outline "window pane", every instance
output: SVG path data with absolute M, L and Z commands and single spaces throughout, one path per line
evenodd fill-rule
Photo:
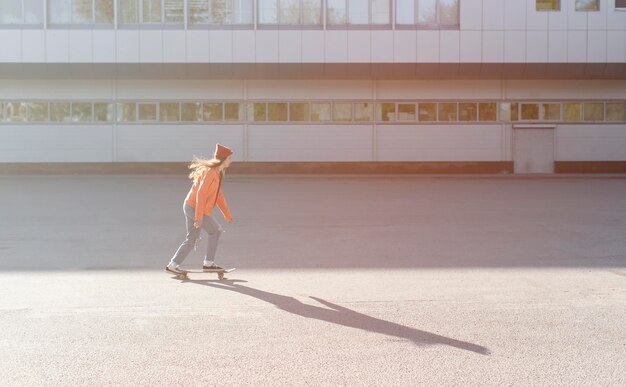
M 416 111 L 415 104 L 409 104 L 401 103 L 399 104 L 398 105 L 398 120 L 403 121 L 414 121 L 416 118 L 416 114 L 415 116 Z
M 113 15 L 114 11 L 113 0 L 100 0 L 95 2 L 95 22 L 101 24 L 113 24 L 114 19 Z
M 580 121 L 581 114 L 582 110 L 581 105 L 578 103 L 564 103 L 563 106 L 563 120 L 565 121 L 572 122 Z
M 243 121 L 244 113 L 243 106 L 245 105 L 238 103 L 225 103 L 224 107 L 225 109 L 225 117 L 226 121 Z
M 207 10 L 208 19 L 204 21 L 213 24 L 232 24 L 232 13 L 231 0 L 210 0 L 205 6 Z
M 93 119 L 93 108 L 92 103 L 72 103 L 72 122 L 91 122 Z
M 348 0 L 349 24 L 369 24 L 369 5 L 367 0 Z
M 28 110 L 28 122 L 43 122 L 48 121 L 48 103 L 36 102 L 32 102 L 27 104 Z
M 537 11 L 548 10 L 560 10 L 560 0 L 536 0 L 536 9 Z
M 495 103 L 479 103 L 479 121 L 496 121 L 497 119 L 497 104 Z
M 309 117 L 309 103 L 292 103 L 288 106 L 290 106 L 290 121 L 308 121 Z
M 459 25 L 459 0 L 439 0 L 439 24 L 444 25 Z
M 333 103 L 333 121 L 352 121 L 352 103 Z
M 24 24 L 41 24 L 43 21 L 43 2 L 40 0 L 23 0 L 24 8 Z M 0 3 L 4 3 L 1 0 Z M 0 9 L 0 15 L 2 12 Z
M 372 21 L 371 19 L 372 24 L 390 24 L 390 4 L 389 0 L 372 0 Z
M 521 115 L 522 120 L 538 120 L 539 118 L 539 105 L 537 104 L 521 104 Z
M 321 24 L 321 19 L 322 11 L 321 0 L 302 0 L 302 24 L 309 25 L 317 25 Z
M 456 121 L 457 119 L 457 104 L 455 103 L 439 103 L 439 113 L 438 115 L 439 121 Z
M 396 0 L 396 24 L 415 24 L 415 4 L 414 0 Z
M 137 0 L 119 0 L 120 12 L 119 10 L 120 16 L 120 23 L 131 24 L 136 24 L 138 21 L 138 13 Z M 119 114 L 118 117 L 119 120 Z
M 543 120 L 558 121 L 560 121 L 560 104 L 543 104 Z
M 437 104 L 435 103 L 419 103 L 419 121 L 436 121 L 437 119 Z
M 184 0 L 164 0 L 164 13 L 165 23 L 176 24 L 184 24 Z
M 114 112 L 113 107 L 114 105 L 110 103 L 94 103 L 94 120 L 97 122 L 112 122 L 114 118 Z
M 598 11 L 599 9 L 599 0 L 576 0 L 575 6 L 577 11 Z
M 162 23 L 162 13 L 161 0 L 142 0 L 142 23 Z
M 584 103 L 584 121 L 604 121 L 604 103 Z
M 372 121 L 373 119 L 373 104 L 371 103 L 356 103 L 354 104 L 355 112 L 355 121 Z
M 223 110 L 222 103 L 203 103 L 203 121 L 223 121 Z
M 623 102 L 606 102 L 606 121 L 625 121 L 625 111 Z
M 71 24 L 72 7 L 71 0 L 48 0 L 48 20 L 53 24 Z
M 50 103 L 50 120 L 54 122 L 71 122 L 71 103 L 58 102 L 60 103 Z
M 93 23 L 93 4 L 92 0 L 72 0 L 73 9 L 72 10 L 72 24 L 88 24 Z
M 377 104 L 377 117 L 379 121 L 395 121 L 395 103 L 381 103 Z
M 4 0 L 0 2 L 0 24 L 23 24 L 22 9 L 22 5 L 20 0 Z
M 626 9 L 626 0 L 615 0 L 615 8 L 618 9 Z
M 280 14 L 279 16 L 280 24 L 300 24 L 300 7 L 299 0 L 280 0 Z
M 259 0 L 259 22 L 263 24 L 278 24 L 278 7 L 277 0 Z
M 346 24 L 347 20 L 346 7 L 346 0 L 327 0 L 327 24 L 338 25 Z
M 234 0 L 232 14 L 233 12 L 233 23 L 238 24 L 253 24 L 253 0 Z
M 311 103 L 311 121 L 331 121 L 331 109 L 329 103 Z
M 288 103 L 268 103 L 268 121 L 288 121 Z
M 208 23 L 209 17 L 209 0 L 189 0 L 188 7 L 188 20 L 190 24 Z
M 264 103 L 249 103 L 248 106 L 248 114 L 247 112 L 248 119 L 256 122 L 261 121 L 266 121 L 266 104 Z
M 138 117 L 139 121 L 157 121 L 157 103 L 138 103 Z
M 202 103 L 181 103 L 181 121 L 186 122 L 195 122 L 202 121 Z
M 159 108 L 159 113 L 160 121 L 165 122 L 175 122 L 180 120 L 180 108 L 179 103 L 160 103 Z
M 136 122 L 136 103 L 117 103 L 117 122 Z
M 476 121 L 478 117 L 477 104 L 475 103 L 459 103 L 459 117 L 460 121 Z
M 437 4 L 436 0 L 420 0 L 418 3 L 418 24 L 429 24 L 433 25 L 437 23 Z

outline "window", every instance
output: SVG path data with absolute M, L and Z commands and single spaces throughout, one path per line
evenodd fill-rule
M 145 121 L 152 122 L 157 121 L 157 105 L 156 101 L 151 103 L 138 103 L 138 121 Z
M 290 121 L 309 121 L 309 103 L 290 103 L 289 107 L 290 109 Z
M 244 104 L 236 103 L 224 103 L 225 119 L 227 121 L 244 121 Z
M 195 122 L 202 121 L 202 103 L 181 103 L 181 121 L 186 122 Z
M 497 104 L 495 103 L 479 103 L 479 116 L 478 120 L 481 121 L 496 121 L 497 119 Z
M 522 103 L 521 106 L 521 119 L 524 120 L 539 120 L 539 104 L 533 103 Z
M 396 108 L 395 103 L 391 102 L 381 103 L 377 104 L 377 117 L 378 121 L 395 121 L 396 112 Z
M 43 24 L 43 2 L 40 0 L 0 0 L 0 25 L 4 24 L 7 25 L 39 25 Z
M 68 102 L 54 102 L 50 104 L 50 120 L 53 122 L 71 122 L 71 104 Z
M 352 103 L 333 103 L 333 121 L 352 121 Z
M 599 11 L 599 0 L 576 0 L 575 5 L 576 12 L 577 11 Z
M 48 0 L 48 19 L 50 24 L 63 25 L 100 24 L 113 24 L 113 15 L 114 9 L 113 0 Z
M 622 10 L 626 10 L 626 0 L 615 0 L 615 9 Z
M 414 121 L 416 118 L 416 105 L 413 103 L 398 103 L 397 109 L 398 111 L 398 120 L 401 121 Z
M 49 119 L 48 115 L 49 111 L 48 103 L 44 102 L 31 102 L 27 104 L 28 115 L 27 120 L 29 122 L 45 122 Z
M 536 0 L 536 10 L 539 11 L 560 11 L 560 0 Z
M 625 111 L 623 102 L 606 102 L 606 121 L 625 121 Z
M 288 121 L 288 103 L 269 103 L 267 108 L 268 112 L 268 121 Z
M 593 103 L 583 103 L 583 115 L 584 121 L 604 121 L 604 104 L 595 102 Z
M 437 121 L 437 104 L 435 103 L 419 103 L 419 117 L 419 121 Z
M 253 25 L 253 0 L 188 0 L 188 20 L 190 24 L 223 25 Z
M 119 24 L 184 24 L 184 0 L 119 0 Z
M 560 104 L 556 103 L 543 103 L 542 106 L 542 118 L 543 120 L 554 121 L 560 121 Z
M 330 103 L 311 103 L 311 121 L 331 121 L 331 107 Z
M 459 104 L 459 121 L 477 121 L 478 117 L 478 111 L 476 103 L 470 103 L 464 102 Z
M 569 102 L 563 104 L 563 120 L 567 122 L 577 122 L 581 121 L 582 107 L 580 103 L 573 103 Z
M 459 26 L 459 0 L 397 0 L 396 5 L 396 24 L 401 25 L 419 25 L 428 27 L 447 26 Z
M 327 0 L 327 5 L 326 14 L 327 24 L 336 26 L 347 25 L 390 25 L 390 15 L 391 5 L 390 0 Z
M 273 24 L 288 25 L 321 25 L 322 5 L 322 0 L 259 0 L 259 23 L 271 25 Z
M 355 121 L 373 121 L 373 103 L 354 103 L 354 117 Z
M 106 103 L 96 102 L 94 105 L 94 121 L 99 122 L 112 122 L 114 119 L 114 104 L 110 103 Z
M 205 121 L 223 121 L 223 107 L 222 103 L 216 103 L 204 103 L 202 107 L 202 119 Z
M 439 121 L 457 121 L 457 103 L 439 103 L 439 108 L 438 115 Z
M 179 103 L 169 102 L 161 102 L 159 105 L 159 118 L 161 122 L 176 122 L 180 120 L 180 107 Z
M 26 119 L 26 115 L 27 107 L 26 103 L 20 102 L 5 102 L 3 108 L 3 113 L 1 114 L 4 118 L 3 117 L 4 122 L 24 122 Z
M 263 121 L 267 121 L 267 110 L 266 103 L 248 103 L 248 111 L 247 116 L 249 121 L 256 121 L 254 122 Z
M 72 103 L 72 114 L 71 118 L 72 122 L 91 122 L 93 119 L 93 107 L 92 103 L 87 103 L 82 102 L 78 103 Z
M 134 122 L 137 120 L 136 111 L 136 104 L 131 102 L 126 102 L 122 103 L 117 103 L 117 122 Z

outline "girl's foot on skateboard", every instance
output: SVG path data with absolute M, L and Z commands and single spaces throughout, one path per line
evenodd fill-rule
M 180 265 L 173 265 L 171 264 L 166 266 L 165 271 L 169 273 L 173 274 L 180 278 L 182 278 L 187 276 L 187 271 L 180 269 Z
M 224 271 L 224 269 L 214 264 L 210 264 L 212 265 L 203 265 L 203 271 L 206 272 L 219 272 Z

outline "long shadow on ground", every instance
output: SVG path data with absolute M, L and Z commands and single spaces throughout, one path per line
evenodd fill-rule
M 471 351 L 483 355 L 490 355 L 489 349 L 479 345 L 450 338 L 394 323 L 366 315 L 315 297 L 309 297 L 328 308 L 305 304 L 292 297 L 277 294 L 256 289 L 240 284 L 241 281 L 233 280 L 218 281 L 208 280 L 191 280 L 187 282 L 235 292 L 256 298 L 274 305 L 282 310 L 302 317 L 314 319 L 348 327 L 408 340 L 419 346 L 436 345 L 446 345 L 464 350 Z

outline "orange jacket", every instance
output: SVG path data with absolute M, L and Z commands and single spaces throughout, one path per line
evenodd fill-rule
M 204 215 L 210 216 L 216 203 L 226 220 L 232 220 L 232 216 L 229 210 L 223 194 L 220 182 L 221 179 L 219 171 L 215 168 L 206 170 L 198 180 L 191 188 L 185 200 L 186 203 L 195 209 L 195 221 L 199 222 Z

